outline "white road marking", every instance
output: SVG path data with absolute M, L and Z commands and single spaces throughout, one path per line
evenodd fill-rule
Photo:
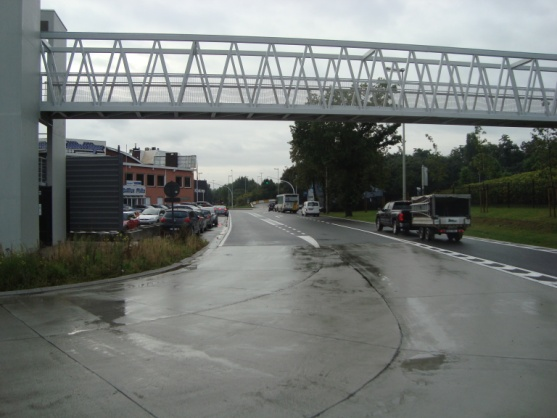
M 421 242 L 410 241 L 387 235 L 381 234 L 376 232 L 338 224 L 330 221 L 314 220 L 315 221 L 344 228 L 375 235 L 407 244 L 418 246 L 422 248 L 479 265 L 493 269 L 526 279 L 544 285 L 557 288 L 557 276 L 550 275 L 514 266 L 460 253 L 431 246 Z M 496 244 L 511 245 L 513 243 L 504 243 L 497 241 L 489 241 Z M 523 248 L 523 245 L 516 244 L 516 246 Z M 466 239 L 477 239 L 468 237 Z M 553 250 L 549 249 L 544 247 L 545 250 Z M 536 248 L 530 246 L 531 249 Z
M 320 248 L 318 242 L 313 238 L 307 235 L 303 232 L 295 228 L 289 226 L 277 221 L 270 219 L 259 214 L 250 212 L 249 214 L 254 217 L 273 226 L 274 226 L 291 235 L 296 236 L 301 239 L 307 242 L 316 248 Z

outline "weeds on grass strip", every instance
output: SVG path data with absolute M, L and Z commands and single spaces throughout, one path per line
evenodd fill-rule
M 124 234 L 115 239 L 99 241 L 88 237 L 66 242 L 34 252 L 10 252 L 0 251 L 0 291 L 18 290 L 85 282 L 137 273 L 167 266 L 191 256 L 208 244 L 199 236 L 180 234 L 170 237 L 153 237 L 131 242 L 128 235 Z

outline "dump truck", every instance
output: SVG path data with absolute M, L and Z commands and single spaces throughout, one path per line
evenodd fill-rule
M 471 224 L 471 195 L 467 194 L 432 194 L 430 195 L 416 196 L 411 198 L 411 202 L 410 209 L 412 217 L 412 229 L 418 230 L 418 233 L 421 240 L 433 240 L 436 235 L 446 234 L 450 241 L 460 241 L 464 232 Z

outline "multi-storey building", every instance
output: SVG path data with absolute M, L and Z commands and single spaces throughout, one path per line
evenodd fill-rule
M 166 197 L 164 191 L 164 185 L 172 181 L 178 183 L 180 187 L 180 192 L 178 196 L 182 201 L 195 201 L 195 172 L 197 164 L 196 156 L 182 156 L 177 153 L 162 151 L 157 148 L 147 148 L 143 150 L 136 147 L 129 153 L 116 149 L 107 147 L 107 155 L 115 156 L 119 154 L 123 157 L 123 185 L 124 203 L 131 206 L 158 204 L 163 204 Z

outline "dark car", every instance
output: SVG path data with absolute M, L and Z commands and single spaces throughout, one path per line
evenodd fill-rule
M 176 232 L 184 228 L 186 229 L 186 233 L 192 233 L 198 235 L 201 233 L 201 223 L 198 214 L 192 210 L 175 210 L 174 211 L 170 210 L 166 212 L 160 221 L 160 226 L 163 233 Z
M 228 209 L 223 205 L 215 205 L 214 207 L 215 211 L 219 216 L 221 215 L 228 216 Z
M 270 202 L 268 206 L 268 211 L 273 211 L 275 207 L 275 202 Z

